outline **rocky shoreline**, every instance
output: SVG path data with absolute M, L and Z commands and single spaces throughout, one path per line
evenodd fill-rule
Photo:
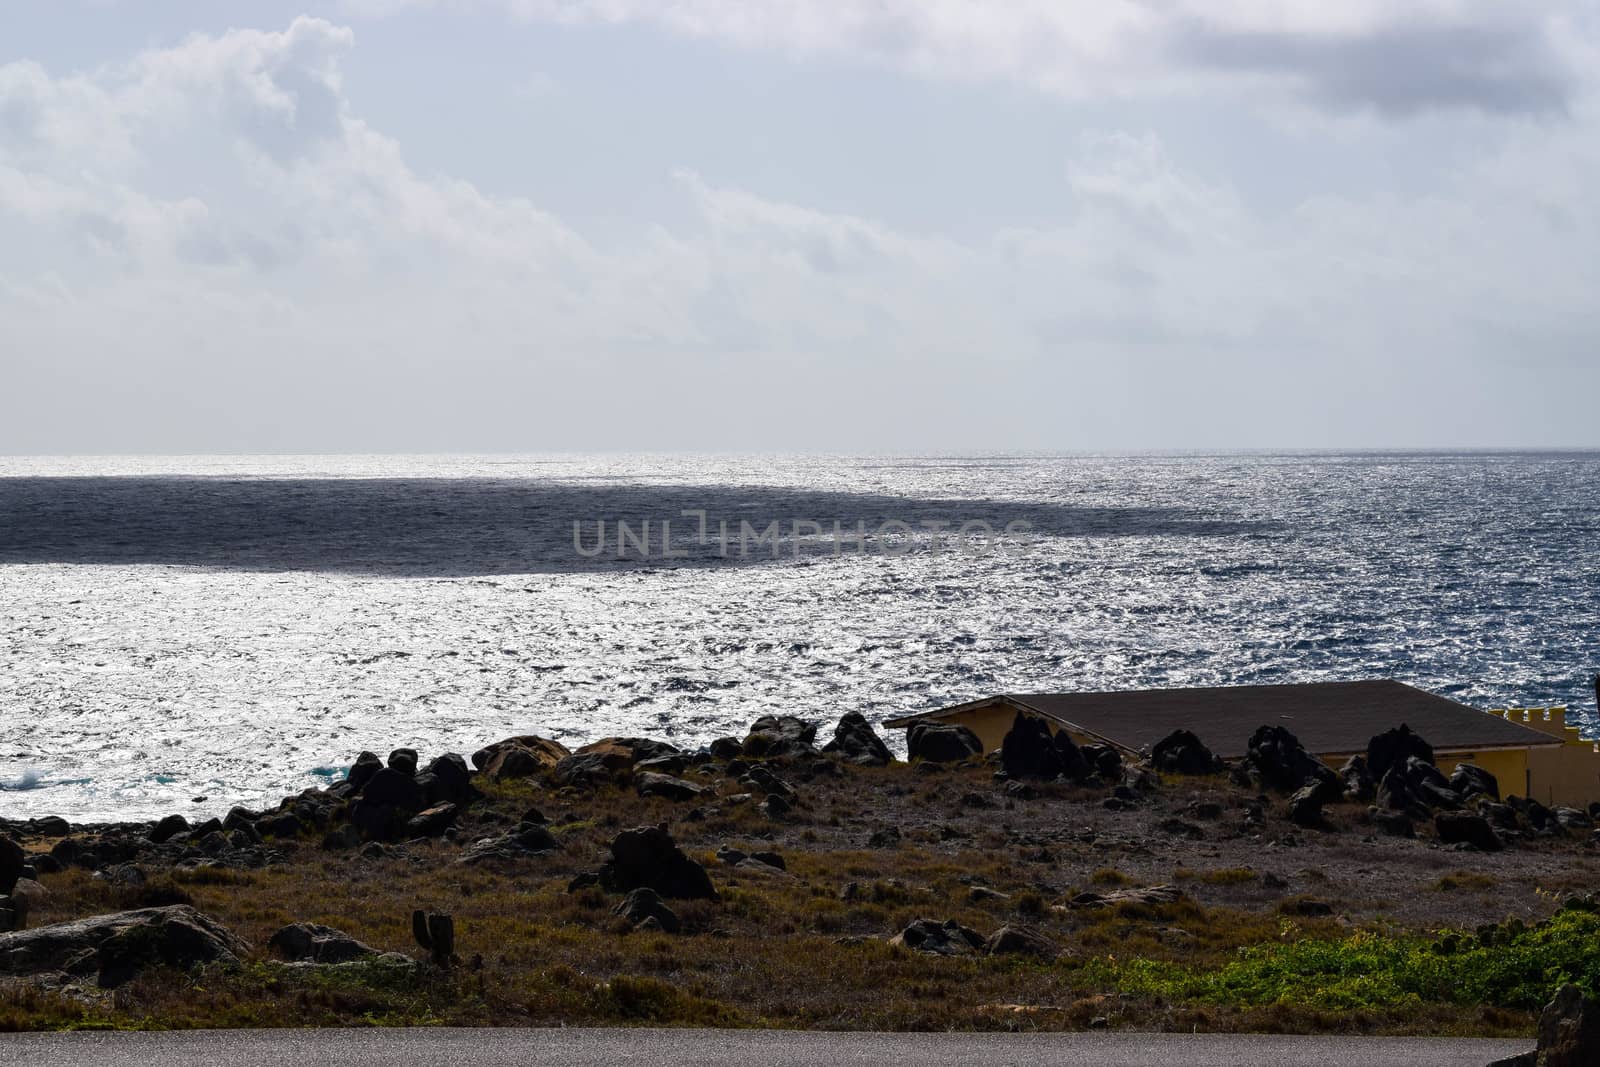
M 908 735 L 909 762 L 899 762 L 862 715 L 844 714 L 822 744 L 815 721 L 772 715 L 694 752 L 648 738 L 607 738 L 574 750 L 534 734 L 503 739 L 471 754 L 359 753 L 343 781 L 288 797 L 266 812 L 235 808 L 221 818 L 75 826 L 57 817 L 0 823 L 0 1024 L 46 1027 L 88 1014 L 111 1025 L 232 1025 L 241 1012 L 262 1021 L 354 1022 L 380 1004 L 397 1019 L 503 1023 L 640 1021 L 762 1025 L 1019 1028 L 1089 1026 L 1363 1028 L 1394 1033 L 1443 1026 L 1477 1034 L 1531 1030 L 1532 988 L 1470 1004 L 1439 993 L 1341 1016 L 1302 996 L 1216 998 L 1196 983 L 1246 953 L 1297 943 L 1337 944 L 1363 932 L 1459 953 L 1463 939 L 1504 945 L 1592 908 L 1596 814 L 1506 795 L 1479 767 L 1437 768 L 1428 742 L 1401 726 L 1336 771 L 1313 759 L 1283 727 L 1262 726 L 1233 765 L 1217 760 L 1195 734 L 1179 730 L 1133 762 L 1107 746 L 1079 745 L 1022 715 L 994 754 L 958 725 L 919 724 Z M 228 1001 L 177 1004 L 161 989 L 198 982 Z M 1152 986 L 1145 964 L 1160 966 L 1168 986 Z

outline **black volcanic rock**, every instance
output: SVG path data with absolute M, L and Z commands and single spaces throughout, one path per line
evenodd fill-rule
M 1001 766 L 1009 777 L 1048 780 L 1064 777 L 1074 781 L 1082 781 L 1092 771 L 1083 753 L 1064 729 L 1053 733 L 1042 719 L 1018 712 L 1001 745 Z
M 1396 767 L 1404 768 L 1408 759 L 1415 757 L 1430 765 L 1434 763 L 1433 746 L 1411 731 L 1408 725 L 1402 725 L 1370 738 L 1367 749 L 1366 760 L 1369 773 L 1374 780 L 1381 782 L 1390 769 Z
M 651 924 L 667 933 L 677 933 L 681 925 L 677 915 L 662 901 L 661 897 L 655 890 L 648 887 L 640 887 L 629 892 L 622 902 L 614 908 L 614 914 L 623 917 L 636 928 Z
M 1308 752 L 1291 731 L 1279 725 L 1265 725 L 1258 728 L 1250 738 L 1243 762 L 1247 771 L 1253 771 L 1263 785 L 1279 792 L 1293 792 L 1313 782 L 1327 784 L 1320 797 L 1323 802 L 1337 799 L 1343 788 L 1334 772 Z
M 937 722 L 922 722 L 911 726 L 907 735 L 909 759 L 932 763 L 958 762 L 982 755 L 982 745 L 976 734 L 966 726 Z
M 328 964 L 343 963 L 378 955 L 376 950 L 339 930 L 313 923 L 295 923 L 279 929 L 268 941 L 268 946 L 288 960 Z
M 1364 756 L 1354 755 L 1349 758 L 1337 774 L 1343 785 L 1346 799 L 1353 801 L 1366 803 L 1374 800 L 1376 793 L 1376 784 L 1372 777 Z
M 0 835 L 0 895 L 10 894 L 22 876 L 27 865 L 27 858 L 21 847 L 7 837 Z
M 1487 796 L 1498 802 L 1500 798 L 1498 782 L 1493 774 L 1474 764 L 1460 763 L 1455 766 L 1449 780 L 1449 788 L 1464 798 L 1470 798 L 1479 795 Z
M 156 822 L 147 835 L 150 841 L 158 844 L 166 842 L 178 834 L 189 830 L 188 820 L 179 813 L 167 816 Z
M 823 747 L 823 753 L 836 754 L 852 764 L 867 766 L 883 766 L 891 762 L 891 754 L 887 746 L 863 715 L 857 712 L 846 712 L 835 727 L 834 738 Z
M 769 716 L 761 716 L 753 723 L 742 745 L 742 755 L 755 758 L 787 758 L 816 754 L 815 741 L 817 726 L 793 716 Z
M 377 774 L 384 769 L 384 764 L 376 753 L 364 750 L 357 757 L 350 769 L 345 780 L 353 791 L 359 791 Z
M 21 976 L 59 973 L 96 976 L 101 986 L 108 988 L 120 985 L 146 968 L 162 964 L 184 969 L 198 963 L 238 964 L 250 947 L 210 918 L 186 905 L 173 905 L 102 915 L 0 935 L 0 973 Z
M 1446 844 L 1467 844 L 1486 852 L 1499 851 L 1505 846 L 1484 816 L 1460 812 L 1442 812 L 1435 816 L 1435 825 L 1440 841 Z
M 600 868 L 599 883 L 609 890 L 623 892 L 647 886 L 666 898 L 716 899 L 718 894 L 704 868 L 681 851 L 665 829 L 659 826 L 635 828 L 618 834 L 611 844 L 611 859 Z
M 1185 775 L 1206 775 L 1218 773 L 1223 769 L 1223 762 L 1210 751 L 1192 731 L 1180 729 L 1174 731 L 1156 743 L 1151 750 L 1151 763 L 1157 771 Z

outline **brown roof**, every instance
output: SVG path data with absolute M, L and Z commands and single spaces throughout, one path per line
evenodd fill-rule
M 1367 681 L 1083 693 L 1011 694 L 888 722 L 889 726 L 907 726 L 913 722 L 1002 702 L 1033 711 L 1081 733 L 1091 735 L 1130 751 L 1146 748 L 1178 728 L 1191 730 L 1219 756 L 1232 759 L 1244 755 L 1249 737 L 1261 725 L 1284 725 L 1313 753 L 1328 755 L 1362 752 L 1373 735 L 1404 723 L 1439 750 L 1524 747 L 1561 744 L 1561 739 L 1396 681 Z

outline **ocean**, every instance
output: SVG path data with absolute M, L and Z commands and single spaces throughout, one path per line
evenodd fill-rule
M 877 720 L 998 692 L 1106 689 L 1392 677 L 1479 706 L 1564 704 L 1594 728 L 1593 674 L 1600 665 L 1600 453 L 1320 452 L 1211 454 L 914 456 L 508 456 L 0 458 L 0 816 L 111 820 L 254 806 L 338 776 L 360 750 L 415 746 L 426 757 L 532 731 L 574 745 L 607 735 L 650 735 L 688 747 L 736 733 L 761 713 L 794 713 L 829 725 L 849 709 Z

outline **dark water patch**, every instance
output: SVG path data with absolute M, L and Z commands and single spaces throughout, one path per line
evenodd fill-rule
M 1265 524 L 1170 507 L 1091 507 L 746 486 L 603 485 L 528 479 L 230 479 L 183 477 L 33 477 L 0 479 L 0 563 L 151 564 L 259 571 L 300 571 L 448 577 L 511 573 L 609 571 L 644 566 L 702 567 L 834 555 L 834 522 L 843 530 L 842 555 L 858 553 L 857 530 L 866 529 L 866 554 L 893 552 L 909 528 L 919 551 L 954 550 L 955 541 L 928 532 L 925 524 L 982 522 L 998 534 L 1017 522 L 1037 537 L 1227 537 L 1260 530 Z M 673 558 L 663 558 L 663 522 L 670 524 Z M 681 513 L 704 510 L 708 523 L 704 544 L 698 519 Z M 778 522 L 777 544 L 756 540 Z M 617 521 L 626 522 L 635 539 L 623 542 Z M 645 546 L 637 540 L 650 522 Z

